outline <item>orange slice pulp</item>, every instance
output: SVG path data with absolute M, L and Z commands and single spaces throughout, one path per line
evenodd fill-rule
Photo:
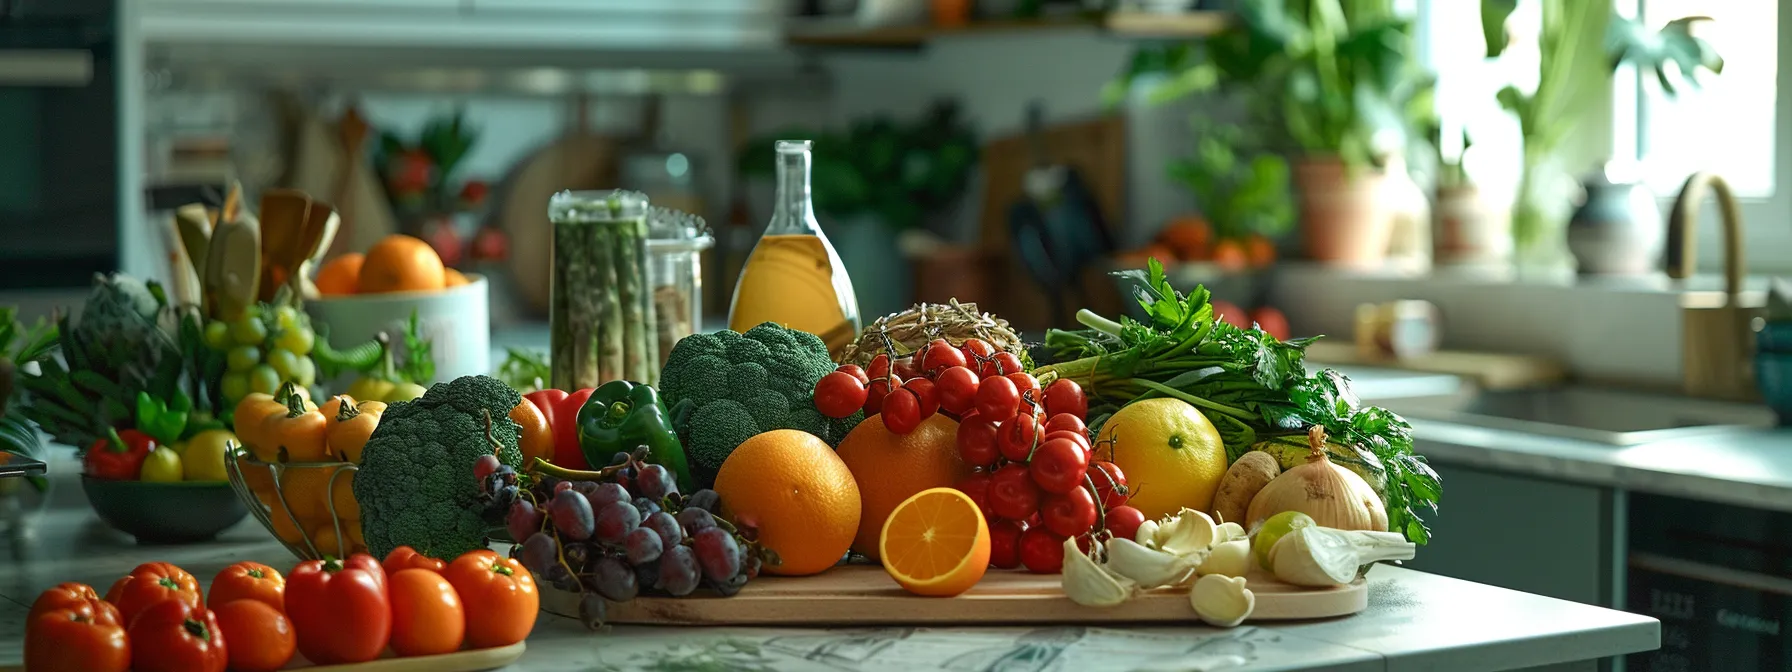
M 954 596 L 967 591 L 983 577 L 989 563 L 990 537 L 987 523 L 973 500 L 955 488 L 941 487 L 919 492 L 898 505 L 885 522 L 879 541 L 881 561 L 887 573 L 909 592 L 927 596 Z

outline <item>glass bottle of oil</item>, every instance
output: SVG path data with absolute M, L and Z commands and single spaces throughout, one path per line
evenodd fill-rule
M 835 354 L 858 336 L 860 317 L 852 282 L 838 254 L 824 235 L 815 218 L 810 193 L 812 157 L 810 141 L 779 141 L 776 146 L 776 201 L 773 217 L 745 263 L 735 289 L 729 315 L 729 329 L 743 332 L 766 321 L 818 335 Z

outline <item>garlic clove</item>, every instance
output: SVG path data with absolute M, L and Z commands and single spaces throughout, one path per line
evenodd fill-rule
M 1079 605 L 1094 607 L 1110 607 L 1119 605 L 1131 597 L 1137 587 L 1131 580 L 1113 573 L 1079 549 L 1074 539 L 1066 539 L 1064 547 L 1065 558 L 1061 572 L 1061 585 L 1067 597 Z M 1101 553 L 1101 543 L 1096 541 L 1090 553 Z
M 1229 521 L 1219 524 L 1216 529 L 1216 533 L 1215 546 L 1234 540 L 1246 539 L 1248 535 L 1244 528 L 1238 523 Z
M 1248 539 L 1241 538 L 1220 543 L 1215 546 L 1204 561 L 1197 567 L 1196 574 L 1204 576 L 1213 574 L 1236 577 L 1244 577 L 1248 572 L 1251 560 L 1250 543 Z
M 1190 602 L 1199 618 L 1210 625 L 1227 628 L 1237 626 L 1246 620 L 1254 609 L 1254 594 L 1248 588 L 1245 578 L 1210 574 L 1197 580 L 1190 592 Z
M 1144 520 L 1140 525 L 1135 533 L 1134 542 L 1153 548 L 1157 548 L 1156 536 L 1159 529 L 1159 525 L 1156 521 L 1148 520 Z
M 1209 549 L 1214 544 L 1217 534 L 1217 528 L 1213 521 L 1206 513 L 1185 508 L 1174 517 L 1161 524 L 1158 528 L 1156 535 L 1157 547 L 1169 553 L 1180 555 Z
M 1108 558 L 1107 567 L 1121 576 L 1131 579 L 1143 589 L 1148 589 L 1178 584 L 1186 580 L 1207 555 L 1205 550 L 1187 554 L 1176 554 L 1150 548 L 1125 539 L 1113 539 L 1107 543 Z

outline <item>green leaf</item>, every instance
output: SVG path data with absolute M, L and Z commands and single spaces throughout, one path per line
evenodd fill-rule
M 1480 11 L 1486 58 L 1495 58 L 1501 55 L 1510 42 L 1506 27 L 1506 23 L 1509 17 L 1516 9 L 1519 0 L 1481 0 Z
M 1651 31 L 1639 22 L 1615 16 L 1608 22 L 1605 41 L 1610 70 L 1614 71 L 1624 62 L 1628 61 L 1645 70 L 1653 70 L 1664 91 L 1671 96 L 1677 93 L 1676 82 L 1685 82 L 1697 86 L 1696 72 L 1702 67 L 1720 75 L 1725 61 L 1710 43 L 1692 34 L 1692 28 L 1697 22 L 1710 21 L 1711 17 L 1699 16 L 1684 17 L 1669 22 L 1658 31 Z

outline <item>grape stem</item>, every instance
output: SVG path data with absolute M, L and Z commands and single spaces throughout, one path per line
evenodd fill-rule
M 607 481 L 622 469 L 637 461 L 644 460 L 646 453 L 645 449 L 637 452 L 629 462 L 611 466 L 595 471 L 569 469 L 555 465 L 540 457 L 535 457 L 527 468 L 527 472 L 545 474 L 562 480 L 573 481 Z

